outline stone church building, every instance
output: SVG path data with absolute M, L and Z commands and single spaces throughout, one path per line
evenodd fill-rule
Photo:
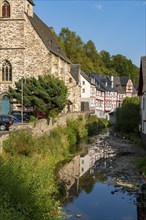
M 64 81 L 68 88 L 68 105 L 64 111 L 69 112 L 80 111 L 80 88 L 79 81 L 72 75 L 71 70 L 71 61 L 67 58 L 65 54 L 60 47 L 54 35 L 52 28 L 49 28 L 34 12 L 34 4 L 33 0 L 0 0 L 0 114 L 8 113 L 11 107 L 10 101 L 7 95 L 8 87 L 10 86 L 15 87 L 15 82 L 22 78 L 32 77 L 30 76 L 36 77 L 40 75 L 47 74 L 52 74 L 57 77 Z

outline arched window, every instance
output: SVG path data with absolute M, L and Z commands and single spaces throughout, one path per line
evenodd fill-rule
M 6 59 L 2 66 L 2 81 L 12 81 L 12 68 L 11 63 L 7 60 Z
M 10 17 L 10 4 L 6 1 L 4 1 L 2 5 L 2 17 Z

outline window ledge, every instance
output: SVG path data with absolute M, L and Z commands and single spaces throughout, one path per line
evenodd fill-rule
M 12 84 L 12 81 L 0 81 L 0 84 Z

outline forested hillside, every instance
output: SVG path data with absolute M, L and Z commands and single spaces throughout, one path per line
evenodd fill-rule
M 109 52 L 105 50 L 98 52 L 93 41 L 90 40 L 86 43 L 83 42 L 80 36 L 78 36 L 75 32 L 71 31 L 67 28 L 62 28 L 58 36 L 57 37 L 62 48 L 72 63 L 77 63 L 81 64 L 81 68 L 84 72 L 102 74 L 106 75 L 123 76 L 128 76 L 136 83 L 138 82 L 139 74 L 139 68 L 135 65 L 133 64 L 131 60 L 127 59 L 124 55 L 119 54 L 111 56 Z

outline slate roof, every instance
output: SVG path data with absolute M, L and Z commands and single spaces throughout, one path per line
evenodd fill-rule
M 52 32 L 52 28 L 49 28 L 38 16 L 34 13 L 33 17 L 29 16 L 28 17 L 32 25 L 39 36 L 49 51 L 53 52 L 52 53 L 66 61 L 66 62 L 71 63 L 71 61 L 67 58 L 65 54 L 61 48 L 54 35 Z
M 78 84 L 80 81 L 80 76 L 79 78 L 80 74 L 80 64 L 71 64 L 70 67 L 71 72 L 70 70 L 70 72 L 73 77 Z
M 32 4 L 34 6 L 35 5 L 33 1 L 34 0 L 28 0 L 28 2 Z
M 95 78 L 96 82 L 96 83 L 99 89 L 100 87 L 102 90 L 103 91 L 114 91 L 114 88 L 111 87 L 111 83 L 110 76 L 104 75 L 98 75 L 94 73 L 92 74 L 91 75 Z
M 140 65 L 140 69 L 139 84 L 138 91 L 138 95 L 142 95 L 145 91 L 146 93 L 146 56 L 142 56 L 141 59 Z
M 85 73 L 82 71 L 80 72 L 83 77 L 91 84 L 91 80 L 89 76 Z
M 114 77 L 114 87 L 115 91 L 121 94 L 124 94 L 125 92 L 126 87 L 125 84 L 125 80 L 122 80 L 122 82 L 124 85 L 123 87 L 121 84 L 121 77 L 115 76 Z
M 113 76 L 113 87 L 112 84 L 112 80 L 111 76 L 107 75 L 105 75 L 93 74 L 95 73 L 91 74 L 95 79 L 98 86 L 104 90 L 104 91 L 117 92 L 121 94 L 125 94 L 126 92 L 126 87 L 127 83 L 130 78 L 127 76 L 120 76 L 122 77 L 117 76 Z M 133 94 L 136 94 L 137 93 L 135 88 L 133 86 Z
M 130 78 L 127 76 L 121 76 L 120 78 L 120 82 L 122 86 L 126 86 L 127 83 Z

